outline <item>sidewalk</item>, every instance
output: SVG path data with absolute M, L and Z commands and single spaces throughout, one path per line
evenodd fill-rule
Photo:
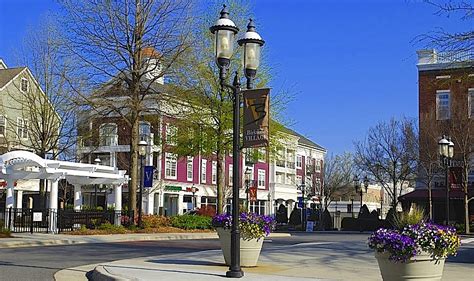
M 278 281 L 293 280 L 299 281 L 318 280 L 359 280 L 370 281 L 381 280 L 380 272 L 373 251 L 367 248 L 366 243 L 313 242 L 291 245 L 273 246 L 271 240 L 266 240 L 259 260 L 258 267 L 252 268 L 244 268 L 245 280 L 259 281 L 274 280 Z M 228 268 L 224 263 L 221 250 L 211 250 L 184 254 L 177 254 L 165 256 L 154 256 L 122 260 L 61 270 L 55 274 L 55 281 L 72 281 L 87 280 L 86 275 L 92 280 L 98 281 L 107 280 L 117 280 L 150 281 L 158 280 L 171 281 L 182 280 L 203 281 L 222 280 Z M 444 276 L 450 280 L 466 281 L 472 279 L 471 265 L 447 261 L 444 271 Z
M 37 246 L 65 245 L 76 244 L 99 243 L 111 243 L 131 241 L 149 241 L 172 240 L 201 239 L 217 239 L 217 235 L 214 231 L 207 233 L 148 233 L 126 234 L 96 235 L 78 235 L 56 234 L 43 234 L 39 233 L 31 234 L 25 234 L 15 233 L 13 238 L 4 238 L 0 239 L 0 248 L 32 247 Z M 272 233 L 271 237 L 288 237 L 291 235 L 287 233 Z

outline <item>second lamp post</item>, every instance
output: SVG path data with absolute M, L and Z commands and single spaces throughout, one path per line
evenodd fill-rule
M 142 225 L 142 218 L 143 206 L 142 208 L 144 181 L 144 158 L 146 154 L 147 141 L 141 140 L 138 144 L 139 148 L 140 162 L 140 187 L 139 194 L 140 192 L 138 204 L 139 202 L 138 210 L 139 208 L 138 215 L 138 226 L 141 227 Z
M 441 160 L 443 166 L 445 170 L 445 174 L 446 196 L 446 224 L 449 224 L 450 214 L 450 210 L 449 206 L 450 200 L 449 195 L 450 197 L 449 178 L 449 167 L 450 169 L 452 159 L 454 155 L 454 143 L 452 142 L 450 137 L 444 136 L 438 143 L 439 149 L 439 153 Z
M 353 180 L 354 182 L 355 191 L 359 193 L 360 195 L 360 205 L 359 214 L 362 209 L 363 203 L 363 189 L 360 183 L 360 179 L 359 179 L 358 175 L 356 175 Z M 366 175 L 363 180 L 364 188 L 365 188 L 365 192 L 366 194 L 368 190 L 369 180 L 367 176 L 368 175 Z
M 220 13 L 220 17 L 210 29 L 211 33 L 215 35 L 215 57 L 217 65 L 219 69 L 219 77 L 221 89 L 227 88 L 232 91 L 233 101 L 233 185 L 232 208 L 232 220 L 233 222 L 231 230 L 231 264 L 229 270 L 226 274 L 227 277 L 240 278 L 244 275 L 240 265 L 240 232 L 238 224 L 239 218 L 239 198 L 240 176 L 239 159 L 240 161 L 240 108 L 241 104 L 240 97 L 241 91 L 238 73 L 236 71 L 232 86 L 226 82 L 227 71 L 229 71 L 234 48 L 234 39 L 239 30 L 235 24 L 229 17 L 228 9 L 224 6 Z M 247 78 L 247 88 L 252 88 L 254 80 L 260 60 L 260 48 L 264 43 L 259 34 L 255 31 L 255 27 L 251 19 L 247 30 L 242 39 L 238 40 L 238 44 L 243 47 L 243 55 L 242 57 L 245 77 Z

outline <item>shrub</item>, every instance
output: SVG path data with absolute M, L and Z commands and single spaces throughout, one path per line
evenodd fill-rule
M 105 231 L 110 234 L 122 234 L 127 232 L 125 228 L 122 226 L 112 224 L 108 223 L 105 223 L 100 225 L 96 228 L 99 230 L 101 230 Z
M 289 224 L 294 226 L 302 224 L 301 223 L 301 209 L 297 209 L 296 206 L 291 213 L 290 216 L 289 220 Z
M 204 216 L 212 217 L 216 215 L 216 210 L 214 206 L 204 205 L 196 211 L 197 215 Z
M 370 219 L 371 217 L 370 212 L 367 206 L 367 205 L 364 204 L 361 208 L 358 215 L 358 218 L 363 219 Z
M 327 209 L 323 212 L 322 217 L 322 225 L 324 230 L 329 230 L 333 228 L 333 220 L 331 216 L 329 211 Z
M 170 218 L 171 226 L 187 230 L 202 229 L 211 229 L 212 227 L 212 218 L 207 216 L 193 215 L 179 215 Z
M 145 228 L 153 228 L 166 227 L 170 226 L 170 219 L 167 217 L 155 215 L 144 215 L 142 218 L 142 226 Z
M 9 229 L 6 229 L 2 227 L 0 227 L 0 238 L 2 238 L 11 237 L 11 233 Z
M 279 205 L 278 210 L 276 216 L 277 223 L 284 223 L 284 224 L 288 223 L 288 217 L 287 208 L 282 204 Z

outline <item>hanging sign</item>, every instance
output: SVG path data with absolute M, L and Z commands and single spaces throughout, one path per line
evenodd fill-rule
M 149 188 L 153 186 L 153 182 L 154 168 L 153 166 L 145 166 L 144 169 L 144 186 L 145 188 Z
M 261 147 L 267 147 L 269 144 L 269 98 L 270 88 L 263 88 L 261 89 L 244 90 L 243 93 L 244 100 L 243 119 L 243 148 Z
M 33 212 L 33 222 L 41 222 L 43 220 L 42 217 L 43 213 L 41 212 Z
M 249 201 L 252 202 L 256 202 L 257 200 L 257 187 L 250 187 L 249 190 Z

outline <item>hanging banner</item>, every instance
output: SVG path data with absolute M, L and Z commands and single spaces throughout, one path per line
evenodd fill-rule
M 244 90 L 243 93 L 244 100 L 243 119 L 243 148 L 262 147 L 267 147 L 269 143 L 269 99 L 270 89 L 267 88 L 260 89 Z
M 153 182 L 154 168 L 153 166 L 145 166 L 144 169 L 144 186 L 145 188 L 149 188 L 153 186 Z
M 256 202 L 257 200 L 257 187 L 250 187 L 249 190 L 249 201 L 252 202 Z
M 449 170 L 449 177 L 450 189 L 453 190 L 462 190 L 463 171 L 462 167 L 450 167 Z

